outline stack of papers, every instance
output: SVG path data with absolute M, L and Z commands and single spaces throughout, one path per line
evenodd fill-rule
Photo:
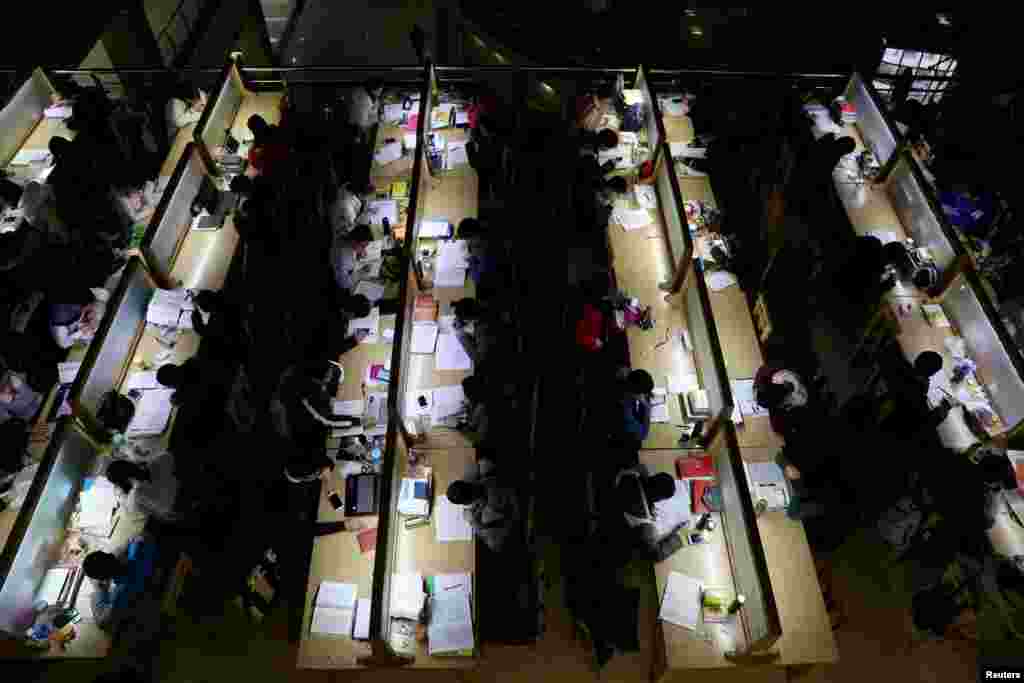
M 379 339 L 380 316 L 378 308 L 374 307 L 371 311 L 369 315 L 364 318 L 353 319 L 349 322 L 347 334 L 351 336 L 355 335 L 357 331 L 364 330 L 369 334 L 361 343 L 378 343 Z
M 440 331 L 437 340 L 437 348 L 435 364 L 436 369 L 440 371 L 447 370 L 455 370 L 464 371 L 471 370 L 473 366 L 472 360 L 460 342 L 453 328 L 454 314 L 441 317 Z
M 431 419 L 434 424 L 440 424 L 446 419 L 464 414 L 466 401 L 463 389 L 461 385 L 438 387 L 433 390 L 433 403 L 431 411 Z
M 390 163 L 401 158 L 403 154 L 402 142 L 397 142 L 388 143 L 379 148 L 374 155 L 375 162 L 382 165 Z
M 370 201 L 367 209 L 372 225 L 382 225 L 385 217 L 387 218 L 391 226 L 398 225 L 399 215 L 397 200 L 388 199 Z
M 741 380 L 734 380 L 730 383 L 735 404 L 739 407 L 741 414 L 748 417 L 761 416 L 768 416 L 768 410 L 759 405 L 755 399 L 754 392 L 754 379 L 743 379 Z
M 391 582 L 391 618 L 406 619 L 418 621 L 425 603 L 425 594 L 423 588 L 423 576 L 418 573 L 411 574 L 393 574 Z
M 428 645 L 428 653 L 432 656 L 437 655 L 471 653 L 475 646 L 470 601 L 470 585 L 462 578 L 449 579 L 444 575 L 436 576 L 431 602 L 430 618 L 427 629 Z
M 147 322 L 164 327 L 178 327 L 180 315 L 187 307 L 190 311 L 191 306 L 187 306 L 188 292 L 183 289 L 173 290 L 157 289 L 147 307 Z
M 467 143 L 465 140 L 459 141 L 449 140 L 447 145 L 446 168 L 451 169 L 468 163 Z
M 471 541 L 473 537 L 473 530 L 465 515 L 465 506 L 456 505 L 449 500 L 446 495 L 441 495 L 438 500 L 437 511 L 435 517 L 435 536 L 438 543 Z
M 422 220 L 420 226 L 419 237 L 424 238 L 448 238 L 451 234 L 451 224 L 445 220 Z
M 369 436 L 374 436 L 386 434 L 388 420 L 387 393 L 377 393 L 369 393 L 366 398 L 363 416 L 363 421 L 364 433 Z
M 354 290 L 354 294 L 365 296 L 372 304 L 376 304 L 379 300 L 383 298 L 385 291 L 385 285 L 366 279 L 359 281 Z
M 79 505 L 78 528 L 84 533 L 102 537 L 108 537 L 112 531 L 114 513 L 118 506 L 118 491 L 114 484 L 104 477 L 94 477 L 85 479 L 84 487 L 79 499 Z
M 134 416 L 126 431 L 126 435 L 133 436 L 156 435 L 162 434 L 166 428 L 172 411 L 171 397 L 174 393 L 174 389 L 151 389 L 142 392 L 142 395 L 137 404 Z
M 429 515 L 430 501 L 430 483 L 428 479 L 402 478 L 397 508 L 400 513 L 405 515 L 425 517 Z
M 439 331 L 438 323 L 433 321 L 419 321 L 413 323 L 410 353 L 431 354 L 434 353 Z
M 312 634 L 323 634 L 347 636 L 351 636 L 356 607 L 357 585 L 329 581 L 324 581 L 320 585 L 316 600 L 312 619 L 311 630 Z
M 436 264 L 435 287 L 461 287 L 465 285 L 466 274 L 469 264 L 469 250 L 467 240 L 455 240 L 454 241 L 444 242 L 439 245 Z
M 688 524 L 691 518 L 690 485 L 689 481 L 675 479 L 675 493 L 671 498 L 655 502 L 655 533 L 658 540 L 663 539 L 677 527 L 681 524 Z
M 622 207 L 617 205 L 613 210 L 612 219 L 627 231 L 637 230 L 649 226 L 651 223 L 650 215 L 647 209 L 631 209 Z
M 659 614 L 659 619 L 692 630 L 696 630 L 701 611 L 703 586 L 701 582 L 686 575 L 674 571 L 669 574 Z

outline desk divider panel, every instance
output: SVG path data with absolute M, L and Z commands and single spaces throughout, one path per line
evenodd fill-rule
M 0 630 L 19 638 L 32 623 L 35 615 L 33 605 L 35 595 L 46 573 L 58 561 L 65 536 L 66 529 L 85 476 L 92 468 L 98 453 L 96 446 L 74 423 L 70 415 L 61 418 L 18 516 L 15 526 L 0 558 Z
M 690 281 L 685 289 L 684 308 L 696 367 L 701 387 L 707 392 L 711 414 L 711 426 L 725 422 L 730 422 L 733 400 L 727 372 L 702 268 L 699 261 L 693 260 L 687 265 L 691 270 L 688 276 Z M 710 438 L 715 436 L 712 430 L 704 430 Z
M 914 163 L 907 152 L 901 153 L 885 182 L 885 190 L 892 200 L 894 208 L 909 236 L 913 238 L 918 247 L 928 247 L 941 273 L 953 266 L 962 249 L 959 244 L 952 242 L 942 223 L 937 215 L 923 184 L 915 172 Z
M 858 73 L 854 73 L 850 79 L 844 92 L 846 99 L 854 105 L 858 114 L 858 124 L 865 143 L 883 167 L 895 153 L 899 144 L 899 140 L 887 121 L 886 116 L 872 93 L 872 88 Z
M 726 420 L 723 428 L 714 439 L 708 451 L 715 461 L 722 504 L 722 526 L 731 563 L 734 583 L 737 593 L 745 596 L 746 601 L 741 611 L 745 642 L 749 651 L 768 649 L 781 635 L 781 623 L 768 570 L 767 561 L 760 534 L 734 426 L 731 421 Z
M 230 61 L 226 67 L 213 98 L 209 101 L 195 130 L 194 138 L 207 164 L 211 174 L 220 174 L 214 162 L 215 153 L 225 142 L 227 132 L 233 125 L 244 98 L 248 92 L 244 84 L 236 62 Z
M 6 166 L 33 132 L 36 126 L 42 120 L 44 110 L 50 106 L 50 96 L 56 92 L 50 81 L 40 68 L 36 68 L 29 77 L 0 112 L 0 167 Z
M 668 151 L 662 149 L 662 142 L 666 140 L 663 124 L 657 102 L 648 81 L 645 68 L 641 65 L 637 70 L 637 74 L 634 88 L 641 90 L 644 102 L 644 109 L 646 117 L 645 127 L 647 132 L 648 144 L 651 150 L 653 160 L 656 164 L 661 156 Z
M 87 429 L 98 433 L 102 431 L 97 415 L 105 394 L 118 388 L 125 377 L 135 349 L 145 329 L 148 304 L 158 288 L 139 257 L 132 257 L 107 307 L 104 318 L 96 335 L 91 344 L 69 394 L 69 400 L 74 416 L 81 421 Z
M 178 162 L 171 180 L 151 221 L 144 236 L 141 246 L 147 265 L 164 286 L 170 286 L 170 275 L 182 246 L 191 229 L 192 219 L 191 207 L 208 172 L 195 143 L 189 143 Z
M 664 222 L 664 228 L 677 282 L 679 271 L 689 269 L 694 249 L 692 239 L 685 216 L 684 205 L 679 183 L 669 151 L 667 141 L 660 145 L 662 149 L 658 156 L 659 160 L 656 164 L 655 187 L 659 206 Z

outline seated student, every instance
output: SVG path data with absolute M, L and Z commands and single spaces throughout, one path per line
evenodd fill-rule
M 455 315 L 454 328 L 458 340 L 465 351 L 473 361 L 474 365 L 479 366 L 485 359 L 495 332 L 489 322 L 486 307 L 475 299 L 468 298 L 452 302 L 452 309 Z
M 781 435 L 785 435 L 792 425 L 787 419 L 795 409 L 805 406 L 808 401 L 808 392 L 799 376 L 793 371 L 766 365 L 760 368 L 755 376 L 754 385 L 755 399 L 760 406 L 768 410 L 772 429 Z
M 639 369 L 628 372 L 622 385 L 622 394 L 619 400 L 621 408 L 621 434 L 629 443 L 637 445 L 643 442 L 649 435 L 651 415 L 651 398 L 654 387 L 654 381 L 652 377 L 647 371 Z
M 457 238 L 467 240 L 469 253 L 469 276 L 478 287 L 485 287 L 492 291 L 497 289 L 496 277 L 499 273 L 499 264 L 493 247 L 490 242 L 491 238 L 489 230 L 477 218 L 466 218 L 461 221 L 458 227 Z
M 194 356 L 179 365 L 169 363 L 163 365 L 157 370 L 156 379 L 162 386 L 175 389 L 170 402 L 179 406 L 207 400 L 210 396 L 210 390 L 225 389 L 231 378 L 228 377 L 230 370 L 225 364 L 213 358 Z
M 37 414 L 43 403 L 43 396 L 37 392 L 28 384 L 26 375 L 7 368 L 0 375 L 0 425 L 12 419 L 17 419 L 29 423 Z
M 382 86 L 377 81 L 369 81 L 361 86 L 350 88 L 344 93 L 348 123 L 359 131 L 360 140 L 366 140 L 373 128 L 379 121 L 378 111 L 379 105 L 379 99 L 382 93 Z
M 489 199 L 493 197 L 498 188 L 498 181 L 501 175 L 502 165 L 503 147 L 496 133 L 496 127 L 490 116 L 483 115 L 473 130 L 466 148 L 469 163 L 477 173 L 478 179 L 478 189 L 481 198 Z
M 330 219 L 334 235 L 347 235 L 356 225 L 358 219 L 365 207 L 365 203 L 359 192 L 346 183 L 336 189 L 336 195 L 330 205 Z
M 333 396 L 329 387 L 337 377 L 337 368 L 327 362 L 311 362 L 306 364 L 289 366 L 282 374 L 270 402 L 270 410 L 273 427 L 278 435 L 293 442 L 302 451 L 316 450 L 323 441 L 323 428 L 349 428 L 361 425 L 362 415 L 334 414 L 332 407 Z
M 247 120 L 247 126 L 254 136 L 253 146 L 249 153 L 248 161 L 251 167 L 261 174 L 272 175 L 273 170 L 289 157 L 290 149 L 284 140 L 282 133 L 278 127 L 270 124 L 260 115 L 254 114 Z
M 347 235 L 342 236 L 334 235 L 331 253 L 331 261 L 338 287 L 345 292 L 350 292 L 358 282 L 358 274 L 359 260 L 363 258 L 370 243 L 374 241 L 372 232 L 367 225 L 359 225 L 352 229 Z
M 94 289 L 72 298 L 78 298 L 80 300 L 66 303 L 55 303 L 50 306 L 50 329 L 55 342 L 61 349 L 67 349 L 80 342 L 89 344 L 97 332 L 106 310 L 107 292 L 102 289 Z
M 214 355 L 224 354 L 228 357 L 239 357 L 244 354 L 247 347 L 247 338 L 243 314 L 240 306 L 227 300 L 223 292 L 212 290 L 201 290 L 193 298 L 194 308 L 191 318 L 193 329 L 208 343 L 215 345 Z
M 928 395 L 932 377 L 942 370 L 943 360 L 941 355 L 933 351 L 924 351 L 916 357 L 913 364 L 908 363 L 900 351 L 895 350 L 882 354 L 880 361 L 887 392 L 883 397 L 879 411 L 882 431 L 907 435 L 930 433 L 945 420 L 952 407 L 948 399 L 944 399 L 934 408 L 929 404 Z
M 127 460 L 115 460 L 108 465 L 105 472 L 106 478 L 128 496 L 128 507 L 144 513 L 162 522 L 175 522 L 183 517 L 177 506 L 179 483 L 175 473 L 174 459 L 171 453 L 166 452 L 143 464 L 131 462 Z
M 606 114 L 612 111 L 614 105 L 613 100 L 614 90 L 612 86 L 606 85 L 598 89 L 596 93 L 578 97 L 576 103 L 576 124 L 584 130 L 595 131 L 599 129 Z
M 125 432 L 133 419 L 135 412 L 135 401 L 131 398 L 112 390 L 105 394 L 97 414 L 97 419 L 108 434 L 121 433 Z
M 158 548 L 153 538 L 144 535 L 133 538 L 123 553 L 113 554 L 102 551 L 94 551 L 85 557 L 82 564 L 83 573 L 96 584 L 96 591 L 91 595 L 93 613 L 98 627 L 108 631 L 115 629 L 123 622 L 138 617 L 145 606 L 148 598 L 151 606 L 155 588 L 152 584 L 156 575 L 158 554 Z
M 180 83 L 174 93 L 165 106 L 165 116 L 167 128 L 168 144 L 173 144 L 180 130 L 199 121 L 207 103 L 207 95 L 201 90 L 189 83 Z
M 518 499 L 514 490 L 502 484 L 492 461 L 482 457 L 478 462 L 472 464 L 463 479 L 452 482 L 447 489 L 446 495 L 453 504 L 465 506 L 464 514 L 478 536 L 492 551 L 499 552 L 506 546 L 520 519 L 520 513 Z
M 475 374 L 462 380 L 462 385 L 467 404 L 465 419 L 457 424 L 457 428 L 468 436 L 475 446 L 485 442 L 488 436 L 488 430 L 489 422 L 488 418 L 486 382 L 481 374 Z
M 23 210 L 25 221 L 34 228 L 44 234 L 46 243 L 52 245 L 66 245 L 70 243 L 72 235 L 68 226 L 58 215 L 56 205 L 56 197 L 52 187 L 33 181 L 26 185 L 20 199 L 20 206 Z
M 682 542 L 676 532 L 684 526 L 685 522 L 679 524 L 667 533 L 658 533 L 654 503 L 672 498 L 676 492 L 675 479 L 668 473 L 659 473 L 652 476 L 645 465 L 639 464 L 634 467 L 620 471 L 615 478 L 615 495 L 618 507 L 622 512 L 627 526 L 636 540 L 644 546 L 655 562 L 663 561 L 682 547 Z

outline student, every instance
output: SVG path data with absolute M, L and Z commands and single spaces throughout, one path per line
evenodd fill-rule
M 358 219 L 365 207 L 365 202 L 360 198 L 359 193 L 355 191 L 347 183 L 337 188 L 336 196 L 330 207 L 330 219 L 334 235 L 347 235 L 356 225 Z
M 174 457 L 168 451 L 143 464 L 139 464 L 125 460 L 115 460 L 108 465 L 104 476 L 128 497 L 128 506 L 146 514 L 162 522 L 174 522 L 182 518 L 177 506 L 179 483 L 175 473 Z
M 152 601 L 154 588 L 153 583 L 157 568 L 158 548 L 153 538 L 144 535 L 133 538 L 123 553 L 114 554 L 96 550 L 85 557 L 82 564 L 83 573 L 96 584 L 96 590 L 92 595 L 92 609 L 97 625 L 104 630 L 111 631 L 124 621 L 140 614 L 148 596 Z
M 193 356 L 180 365 L 168 363 L 163 365 L 157 370 L 156 379 L 162 386 L 175 389 L 170 401 L 178 406 L 202 402 L 208 399 L 210 390 L 223 387 L 226 382 L 226 369 L 223 363 L 213 360 L 204 360 L 197 356 Z
M 347 235 L 341 236 L 335 235 L 332 246 L 331 261 L 338 287 L 344 292 L 350 292 L 358 282 L 358 261 L 363 258 L 369 245 L 373 240 L 373 235 L 369 227 L 365 225 L 359 225 L 352 229 Z
M 483 115 L 473 130 L 466 147 L 469 163 L 476 170 L 478 178 L 478 188 L 480 197 L 486 199 L 493 198 L 498 188 L 498 180 L 501 174 L 502 160 L 502 146 L 495 132 L 495 125 L 489 116 Z
M 323 434 L 324 428 L 349 428 L 361 425 L 362 415 L 351 415 L 335 414 L 331 406 L 334 397 L 329 388 L 337 377 L 337 370 L 333 365 L 323 362 L 313 362 L 307 364 L 290 366 L 283 372 L 271 400 L 270 410 L 273 426 L 278 435 L 294 443 L 301 452 L 322 452 Z
M 379 105 L 379 99 L 383 90 L 380 84 L 375 81 L 369 81 L 361 86 L 349 89 L 345 94 L 347 117 L 347 121 L 359 131 L 360 140 L 366 141 L 374 126 L 378 125 L 379 119 L 378 111 Z
M 493 332 L 487 319 L 486 308 L 475 299 L 467 298 L 452 302 L 452 309 L 455 316 L 454 325 L 456 336 L 462 347 L 472 360 L 475 366 L 478 366 L 485 360 Z
M 194 308 L 191 318 L 194 331 L 202 337 L 205 342 L 213 344 L 215 348 L 215 355 L 233 359 L 244 355 L 248 346 L 243 313 L 238 305 L 228 301 L 223 292 L 212 290 L 200 290 L 193 298 Z
M 105 306 L 109 296 L 105 289 L 95 289 L 80 297 L 80 301 L 68 303 L 55 303 L 50 306 L 50 330 L 56 344 L 62 349 L 67 349 L 80 342 L 87 344 L 91 343 L 105 314 Z
M 663 561 L 682 547 L 682 542 L 676 532 L 684 526 L 685 522 L 680 524 L 663 536 L 657 532 L 656 523 L 655 503 L 672 498 L 676 492 L 675 481 L 671 474 L 659 473 L 652 476 L 645 465 L 639 464 L 634 467 L 620 471 L 615 478 L 615 494 L 618 506 L 632 535 L 649 553 L 655 562 Z
M 124 433 L 133 420 L 135 412 L 135 403 L 131 397 L 122 395 L 112 390 L 107 392 L 104 396 L 97 414 L 97 419 L 109 435 L 117 433 Z
M 758 405 L 768 410 L 772 428 L 777 434 L 784 435 L 792 428 L 795 421 L 786 419 L 794 416 L 795 409 L 804 407 L 808 401 L 808 392 L 799 376 L 794 372 L 786 369 L 765 365 L 758 370 L 754 380 L 754 395 Z
M 485 287 L 493 291 L 497 288 L 493 279 L 498 273 L 499 268 L 497 260 L 494 254 L 494 247 L 490 242 L 489 230 L 477 218 L 466 218 L 460 222 L 457 233 L 458 239 L 467 240 L 469 253 L 469 274 L 471 278 L 478 287 Z
M 632 444 L 640 444 L 648 437 L 651 417 L 651 399 L 654 387 L 654 382 L 652 377 L 647 371 L 639 369 L 628 372 L 623 385 L 623 391 L 620 401 L 622 422 L 621 427 L 623 436 Z
M 603 121 L 605 115 L 613 110 L 613 99 L 614 91 L 612 86 L 606 85 L 598 89 L 596 93 L 577 98 L 576 109 L 576 122 L 579 127 L 588 131 L 595 131 L 599 129 Z
M 888 390 L 882 401 L 879 412 L 881 419 L 880 425 L 883 431 L 908 435 L 933 432 L 946 418 L 952 407 L 949 399 L 943 399 L 934 409 L 929 403 L 928 394 L 932 378 L 943 369 L 943 357 L 935 351 L 925 351 L 919 354 L 911 366 L 897 349 L 883 354 L 880 360 L 884 380 Z
M 459 423 L 457 428 L 468 436 L 475 446 L 485 442 L 488 436 L 489 421 L 486 400 L 486 382 L 481 374 L 475 374 L 462 380 L 463 391 L 467 402 L 466 416 L 465 420 Z
M 26 375 L 7 368 L 0 375 L 0 425 L 12 419 L 19 419 L 29 424 L 37 414 L 43 403 L 43 396 L 37 392 L 28 384 Z
M 248 160 L 251 167 L 261 174 L 272 175 L 272 171 L 288 158 L 290 149 L 283 139 L 283 135 L 278 127 L 270 124 L 260 115 L 254 114 L 247 120 L 247 126 L 254 137 L 252 149 L 250 150 Z
M 165 106 L 165 114 L 168 138 L 168 144 L 173 144 L 180 130 L 199 121 L 207 103 L 207 94 L 190 83 L 180 83 L 174 93 Z
M 514 490 L 502 484 L 495 471 L 495 467 L 492 461 L 482 457 L 478 462 L 473 464 L 463 479 L 452 482 L 448 488 L 446 494 L 449 500 L 456 505 L 466 506 L 464 513 L 476 534 L 492 551 L 500 552 L 504 549 L 517 525 L 520 517 L 518 500 Z

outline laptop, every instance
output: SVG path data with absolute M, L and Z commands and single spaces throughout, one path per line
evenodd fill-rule
M 378 509 L 379 475 L 375 473 L 362 473 L 348 476 L 345 480 L 345 516 L 351 516 L 370 515 L 377 514 Z

